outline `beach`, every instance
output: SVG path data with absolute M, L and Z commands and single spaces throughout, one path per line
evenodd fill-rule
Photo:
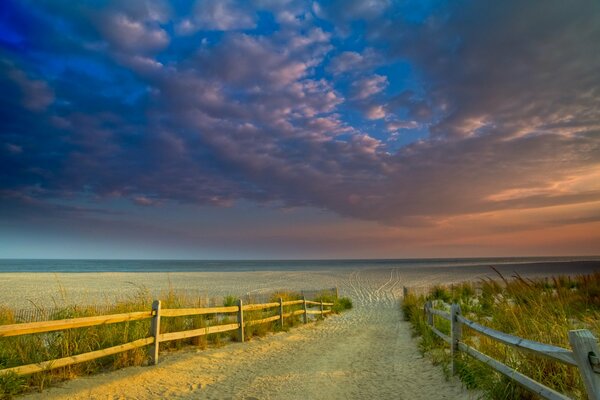
M 51 286 L 40 293 L 35 292 L 36 284 L 45 289 L 44 278 L 62 286 L 68 300 L 79 298 L 89 301 L 102 298 L 107 301 L 114 296 L 126 296 L 139 284 L 156 291 L 168 289 L 169 284 L 176 289 L 198 289 L 212 295 L 268 291 L 276 288 L 311 289 L 337 286 L 340 294 L 354 299 L 354 309 L 316 324 L 310 324 L 243 343 L 232 343 L 223 347 L 200 350 L 193 347 L 163 355 L 158 366 L 133 367 L 74 380 L 26 397 L 33 399 L 110 399 L 125 398 L 148 399 L 154 398 L 207 399 L 291 399 L 322 398 L 471 399 L 477 395 L 465 389 L 456 378 L 446 379 L 442 370 L 419 353 L 416 340 L 412 338 L 409 324 L 403 321 L 399 306 L 404 286 L 422 288 L 438 283 L 451 283 L 499 276 L 489 266 L 432 268 L 340 268 L 323 271 L 276 271 L 143 273 L 43 274 L 5 274 L 1 276 L 4 287 L 20 285 L 20 292 L 40 296 L 51 294 Z M 496 267 L 506 277 L 516 273 L 524 277 L 590 273 L 600 269 L 599 262 L 557 262 L 529 264 L 507 264 Z
M 227 271 L 121 272 L 10 272 L 0 273 L 0 303 L 16 309 L 60 307 L 66 305 L 112 304 L 116 301 L 136 296 L 143 289 L 156 296 L 171 289 L 207 298 L 267 293 L 280 289 L 293 290 L 314 290 L 337 287 L 341 295 L 349 296 L 360 303 L 368 301 L 376 292 L 393 301 L 401 296 L 403 286 L 421 289 L 437 284 L 450 284 L 468 280 L 473 281 L 489 278 L 495 279 L 499 277 L 492 267 L 508 278 L 516 274 L 525 277 L 584 274 L 600 269 L 600 261 L 550 261 L 530 263 L 490 263 L 466 266 L 439 266 L 435 264 L 428 266 L 387 263 L 383 266 L 374 265 L 362 266 L 312 268 L 304 269 L 300 266 L 278 270 L 274 268 L 238 271 L 232 270 Z

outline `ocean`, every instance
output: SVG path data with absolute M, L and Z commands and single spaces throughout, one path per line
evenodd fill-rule
M 91 260 L 59 259 L 0 259 L 0 273 L 26 272 L 31 273 L 43 272 L 48 273 L 109 272 L 220 272 L 269 271 L 296 271 L 333 269 L 338 268 L 382 268 L 391 267 L 395 268 L 476 266 L 547 262 L 585 261 L 600 260 L 600 256 L 589 256 L 587 257 L 514 257 L 492 258 L 455 258 L 433 259 L 387 259 L 315 260 L 119 260 L 95 259 Z

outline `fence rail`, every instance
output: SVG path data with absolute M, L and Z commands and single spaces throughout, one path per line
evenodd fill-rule
M 150 311 L 146 311 L 49 321 L 45 321 L 0 325 L 0 338 L 7 337 L 60 331 L 72 329 L 148 319 L 152 320 L 149 336 L 116 346 L 62 358 L 8 368 L 0 369 L 0 375 L 12 373 L 19 375 L 28 375 L 93 360 L 138 348 L 151 345 L 150 353 L 152 365 L 158 363 L 159 345 L 162 342 L 191 338 L 210 334 L 238 330 L 238 340 L 244 342 L 244 327 L 277 321 L 283 326 L 285 319 L 293 316 L 304 315 L 304 323 L 308 323 L 308 315 L 318 315 L 323 316 L 332 312 L 332 308 L 324 309 L 335 305 L 331 303 L 310 301 L 305 298 L 299 300 L 284 301 L 280 298 L 278 302 L 273 303 L 253 304 L 244 305 L 241 298 L 236 306 L 169 309 L 161 309 L 161 301 L 155 300 Z M 175 332 L 160 333 L 160 318 L 165 318 L 213 314 L 230 314 L 237 313 L 237 322 Z M 251 311 L 262 310 L 279 307 L 277 315 L 254 320 L 244 321 L 244 311 Z M 302 304 L 302 309 L 284 311 L 284 307 L 288 307 Z M 308 310 L 318 306 L 320 310 Z
M 72 313 L 76 313 L 80 311 L 84 311 L 93 315 L 107 315 L 114 311 L 114 304 L 88 304 L 86 305 L 44 307 L 26 308 L 14 310 L 14 317 L 15 321 L 20 323 L 29 322 L 42 322 L 50 320 L 55 320 L 57 315 L 65 314 L 65 311 Z M 208 292 L 204 290 L 189 290 L 173 290 L 174 293 L 182 296 L 202 300 L 202 303 L 208 307 L 216 307 L 224 303 L 225 296 L 209 296 Z M 276 290 L 270 289 L 249 292 L 241 297 L 245 305 L 251 305 L 261 303 L 266 303 L 278 293 L 287 289 Z M 301 290 L 300 294 L 307 299 L 312 299 L 322 295 L 338 297 L 338 289 L 334 287 L 332 288 L 310 290 Z M 163 297 L 158 293 L 154 293 L 154 297 Z M 132 311 L 145 311 L 142 309 Z M 66 315 L 60 319 L 66 318 Z
M 456 374 L 456 356 L 458 352 L 462 352 L 480 361 L 524 387 L 545 399 L 554 400 L 570 400 L 570 398 L 538 382 L 495 359 L 480 352 L 462 341 L 462 330 L 465 326 L 496 341 L 515 348 L 568 365 L 577 367 L 583 379 L 587 394 L 588 400 L 600 400 L 600 352 L 598 348 L 597 340 L 589 330 L 573 330 L 569 332 L 569 339 L 572 349 L 568 349 L 534 341 L 515 336 L 489 328 L 466 318 L 461 314 L 460 306 L 456 304 L 450 305 L 443 303 L 451 312 L 435 309 L 433 301 L 428 301 L 424 307 L 427 323 L 431 330 L 451 347 L 452 362 L 452 372 Z M 450 322 L 451 336 L 446 335 L 436 328 L 434 316 L 442 318 Z M 404 293 L 409 292 L 405 289 Z

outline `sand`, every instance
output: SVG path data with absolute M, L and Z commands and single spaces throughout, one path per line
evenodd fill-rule
M 393 278 L 394 284 L 385 291 L 387 297 L 396 298 L 404 286 L 424 288 L 437 283 L 454 283 L 466 280 L 477 280 L 487 277 L 497 278 L 496 273 L 487 265 L 464 267 L 409 267 L 333 268 L 322 270 L 254 271 L 240 272 L 159 272 L 141 273 L 137 272 L 69 273 L 0 273 L 0 303 L 17 309 L 46 308 L 71 304 L 113 304 L 115 300 L 135 296 L 141 286 L 156 294 L 170 288 L 209 297 L 269 292 L 275 289 L 307 290 L 337 287 L 349 296 L 362 299 L 371 296 L 370 291 L 377 291 L 379 287 Z M 549 262 L 530 264 L 508 264 L 496 266 L 503 275 L 510 276 L 516 272 L 525 277 L 565 274 L 581 274 L 600 269 L 600 261 L 579 261 L 575 262 Z M 354 283 L 353 276 L 359 269 L 363 280 L 360 285 Z
M 163 354 L 158 366 L 135 367 L 73 380 L 39 394 L 28 395 L 27 399 L 143 399 L 166 398 L 195 399 L 341 399 L 355 398 L 410 399 L 469 399 L 477 397 L 475 393 L 467 391 L 456 378 L 446 379 L 441 369 L 419 354 L 416 341 L 411 337 L 409 324 L 402 320 L 399 304 L 403 286 L 421 286 L 438 282 L 449 283 L 491 275 L 488 267 L 417 270 L 402 268 L 336 270 L 326 271 L 196 273 L 170 275 L 172 286 L 205 283 L 211 293 L 244 293 L 254 290 L 260 291 L 276 287 L 303 288 L 307 289 L 338 286 L 341 294 L 353 297 L 355 309 L 338 316 L 333 316 L 320 323 L 311 324 L 244 343 L 233 343 L 220 348 L 200 350 L 191 347 L 183 351 Z M 79 274 L 77 278 L 69 276 L 60 276 L 61 282 L 69 290 L 76 289 L 70 284 L 97 285 L 118 290 L 118 284 L 133 279 L 148 285 L 163 285 L 154 274 L 108 274 L 109 283 L 95 277 Z M 600 269 L 599 263 L 563 264 L 557 265 L 524 265 L 503 267 L 505 273 L 515 270 L 525 276 L 537 276 L 561 272 L 577 274 Z M 85 295 L 95 293 L 91 285 Z

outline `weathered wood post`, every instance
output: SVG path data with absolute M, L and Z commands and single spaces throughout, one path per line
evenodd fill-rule
M 160 324 L 160 320 L 161 300 L 154 300 L 152 306 L 152 312 L 153 316 L 151 324 L 151 334 L 154 338 L 154 342 L 151 348 L 151 364 L 155 366 L 158 362 L 159 354 L 159 346 Z
M 450 314 L 451 318 L 451 360 L 452 374 L 457 374 L 456 358 L 459 351 L 458 344 L 462 337 L 462 324 L 457 318 L 461 313 L 461 309 L 459 304 L 453 303 L 451 306 Z
M 238 320 L 239 326 L 238 335 L 238 339 L 240 342 L 244 342 L 244 328 L 243 307 L 243 302 L 241 298 L 238 301 L 238 308 L 239 306 L 238 315 Z
M 408 295 L 408 288 L 405 286 L 403 286 L 403 299 L 407 299 L 406 298 Z
M 336 295 L 336 299 L 339 299 L 339 293 L 337 285 L 335 288 Z
M 280 327 L 283 328 L 284 324 L 284 318 L 283 305 L 283 301 L 281 297 L 279 299 L 279 305 L 280 323 Z
M 324 309 L 323 300 L 321 300 L 320 303 L 320 308 L 321 316 L 323 319 L 324 315 Z
M 308 323 L 308 319 L 307 306 L 306 299 L 303 295 L 303 301 L 304 319 L 304 324 Z
M 589 400 L 600 400 L 600 352 L 598 347 L 597 340 L 589 330 L 581 329 L 583 330 L 573 330 L 569 332 L 569 340 L 581 375 L 587 392 L 587 396 Z
M 431 300 L 430 300 L 425 303 L 425 312 L 427 319 L 427 323 L 429 326 L 433 326 L 434 324 L 433 315 L 430 311 L 430 308 L 431 310 L 433 306 Z

